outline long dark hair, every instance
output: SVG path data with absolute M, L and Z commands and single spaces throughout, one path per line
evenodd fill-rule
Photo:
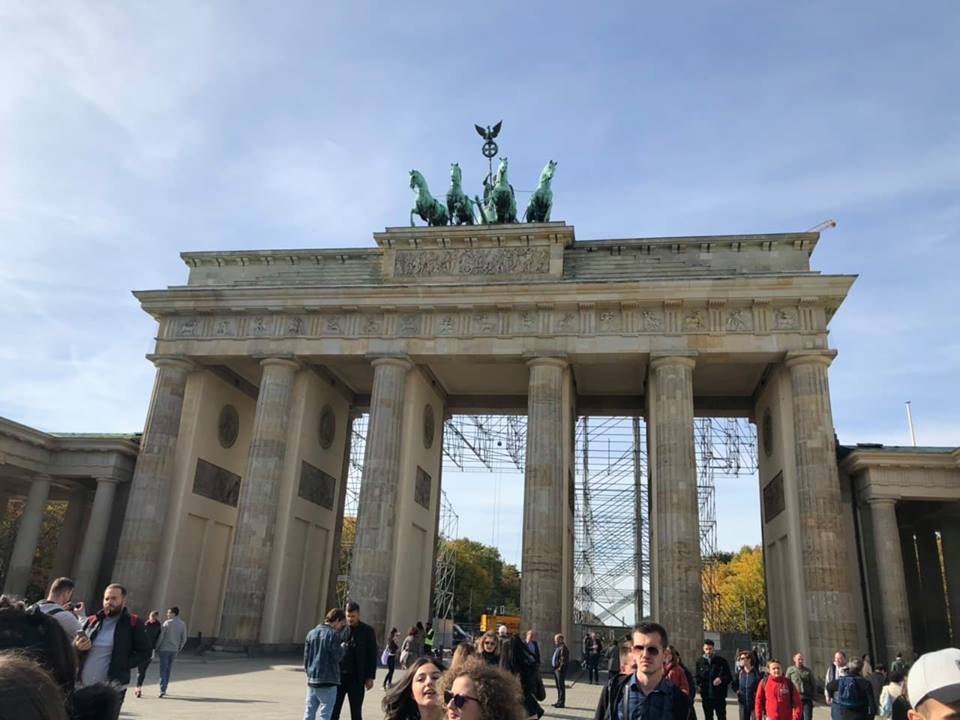
M 430 657 L 422 656 L 413 662 L 400 681 L 387 692 L 382 701 L 382 708 L 384 715 L 384 720 L 411 720 L 420 717 L 419 710 L 412 693 L 412 684 L 417 671 L 426 664 L 433 664 L 442 674 L 447 669 L 441 661 Z
M 38 663 L 46 669 L 65 694 L 69 694 L 73 689 L 77 672 L 77 660 L 72 644 L 72 640 L 54 617 L 41 611 L 35 606 L 26 608 L 4 596 L 0 598 L 0 651 L 15 650 Z
M 523 640 L 516 636 L 511 636 L 507 642 L 505 642 L 500 655 L 500 668 L 516 676 L 526 677 L 529 672 L 532 660 L 532 655 Z

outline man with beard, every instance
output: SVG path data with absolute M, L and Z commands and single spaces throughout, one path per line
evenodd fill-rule
M 102 682 L 110 682 L 114 684 L 119 695 L 119 701 L 116 706 L 118 715 L 130 680 L 131 669 L 136 667 L 150 655 L 152 650 L 142 622 L 138 616 L 130 614 L 126 607 L 127 595 L 126 589 L 120 584 L 112 583 L 105 589 L 101 610 L 87 619 L 74 641 L 74 645 L 79 653 L 81 665 L 80 685 L 87 686 Z

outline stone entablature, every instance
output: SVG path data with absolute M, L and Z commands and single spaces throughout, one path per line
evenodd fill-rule
M 860 502 L 870 502 L 884 498 L 896 501 L 907 500 L 960 501 L 960 448 L 942 448 L 895 446 L 887 447 L 866 445 L 841 449 L 842 460 L 839 464 L 840 471 L 851 478 Z
M 513 226 L 424 228 L 390 228 L 374 235 L 379 249 L 279 250 L 181 253 L 190 269 L 189 286 L 370 286 L 453 283 L 460 285 L 482 283 L 611 281 L 684 277 L 810 273 L 809 257 L 818 242 L 818 233 L 806 233 L 650 238 L 575 241 L 573 227 L 561 222 Z

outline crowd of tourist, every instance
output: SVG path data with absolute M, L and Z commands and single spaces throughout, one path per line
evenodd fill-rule
M 128 611 L 126 588 L 114 582 L 105 589 L 101 608 L 88 616 L 82 602 L 73 602 L 74 582 L 62 576 L 53 582 L 45 599 L 31 605 L 6 596 L 0 596 L 0 713 L 5 720 L 56 720 L 71 718 L 78 720 L 115 720 L 119 715 L 134 668 L 138 670 L 135 694 L 139 699 L 151 659 L 157 657 L 160 665 L 159 697 L 166 695 L 175 656 L 183 649 L 187 639 L 187 630 L 176 607 L 167 609 L 167 621 L 160 623 L 158 612 L 151 612 L 146 622 Z
M 708 638 L 691 671 L 668 639 L 667 629 L 654 622 L 636 624 L 630 635 L 606 647 L 596 633 L 586 634 L 581 652 L 588 683 L 599 683 L 599 666 L 606 656 L 608 671 L 593 720 L 693 720 L 694 699 L 698 696 L 705 720 L 725 720 L 728 694 L 735 694 L 741 720 L 812 720 L 814 704 L 820 699 L 830 708 L 831 720 L 954 720 L 960 716 L 960 649 L 950 648 L 916 657 L 911 667 L 899 653 L 888 669 L 866 655 L 850 658 L 838 650 L 820 684 L 800 653 L 787 665 L 776 659 L 763 660 L 755 650 L 738 651 L 733 669 Z M 375 682 L 379 665 L 386 667 L 382 710 L 385 720 L 490 720 L 539 720 L 544 714 L 545 688 L 541 674 L 542 653 L 535 630 L 512 636 L 505 626 L 482 634 L 475 643 L 461 642 L 446 665 L 430 622 L 412 625 L 403 639 L 394 627 L 380 649 L 374 629 L 361 620 L 359 603 L 349 601 L 344 609 L 333 608 L 305 638 L 303 662 L 307 685 L 304 720 L 339 720 L 346 700 L 352 720 L 362 720 L 364 696 Z M 128 611 L 126 588 L 113 582 L 104 591 L 101 608 L 91 614 L 73 599 L 74 584 L 69 578 L 57 578 L 43 601 L 30 605 L 0 596 L 0 715 L 6 720 L 116 720 L 136 668 L 135 697 L 140 698 L 152 659 L 159 660 L 159 698 L 167 693 L 175 658 L 187 642 L 187 630 L 176 607 L 168 608 L 164 622 L 154 610 L 145 621 Z M 555 707 L 564 708 L 571 654 L 562 634 L 556 634 L 549 657 L 556 693 Z

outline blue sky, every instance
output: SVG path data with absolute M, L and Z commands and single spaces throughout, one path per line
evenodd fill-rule
M 155 327 L 128 292 L 184 282 L 181 250 L 370 246 L 372 231 L 406 222 L 410 205 L 408 169 L 419 168 L 441 195 L 451 161 L 460 161 L 468 189 L 477 190 L 485 168 L 472 124 L 505 121 L 500 141 L 516 188 L 531 188 L 547 159 L 557 160 L 554 217 L 575 225 L 579 239 L 806 230 L 831 217 L 839 226 L 825 234 L 812 262 L 823 271 L 861 275 L 832 324 L 832 343 L 841 352 L 831 372 L 835 421 L 841 441 L 907 442 L 903 401 L 912 399 L 920 443 L 960 445 L 957 291 L 960 208 L 959 4 L 955 2 L 706 2 L 417 4 L 317 3 L 4 4 L 0 9 L 0 382 L 0 414 L 40 428 L 67 431 L 128 431 L 141 429 L 154 371 L 145 359 Z M 728 493 L 728 517 L 737 515 L 741 494 L 755 504 L 753 486 Z M 738 518 L 720 545 L 739 545 L 739 525 L 760 529 Z

